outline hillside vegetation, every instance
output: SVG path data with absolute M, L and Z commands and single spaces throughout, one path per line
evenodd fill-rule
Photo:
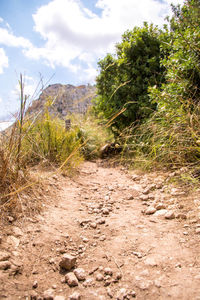
M 122 42 L 116 45 L 116 51 L 115 55 L 107 54 L 105 58 L 99 61 L 100 74 L 97 79 L 97 86 L 98 96 L 95 109 L 96 114 L 109 118 L 121 110 L 120 116 L 112 122 L 112 128 L 124 147 L 125 157 L 136 164 L 151 167 L 156 165 L 177 166 L 188 164 L 198 165 L 200 154 L 200 121 L 199 117 L 200 83 L 200 2 L 196 0 L 187 0 L 182 8 L 173 6 L 173 16 L 162 30 L 155 26 L 146 24 L 140 28 L 136 27 L 122 36 Z

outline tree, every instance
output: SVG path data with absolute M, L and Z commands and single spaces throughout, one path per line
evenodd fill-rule
M 148 88 L 155 85 L 160 86 L 163 81 L 164 77 L 163 75 L 164 69 L 160 64 L 160 58 L 161 54 L 160 49 L 160 39 L 161 31 L 156 27 L 144 23 L 144 26 L 140 28 L 136 27 L 131 31 L 126 31 L 122 36 L 122 42 L 116 45 L 116 51 L 115 55 L 107 54 L 105 58 L 99 61 L 100 74 L 97 78 L 97 89 L 99 97 L 97 98 L 95 110 L 102 113 L 107 118 L 109 118 L 125 107 L 126 111 L 124 112 L 113 121 L 113 125 L 118 129 L 122 129 L 130 124 L 140 122 L 149 116 L 156 108 L 156 104 L 151 102 L 151 100 L 148 94 Z

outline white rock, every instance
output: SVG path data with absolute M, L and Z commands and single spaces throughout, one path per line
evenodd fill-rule
M 78 285 L 78 281 L 75 275 L 73 274 L 75 273 L 70 272 L 66 274 L 65 277 L 65 282 L 67 282 L 67 284 L 71 287 L 79 286 Z
M 145 211 L 145 214 L 148 215 L 154 214 L 156 212 L 156 208 L 152 206 L 148 207 Z
M 75 292 L 71 295 L 70 295 L 68 299 L 71 300 L 80 300 L 81 298 L 81 297 L 80 293 L 76 292 Z
M 108 275 L 112 276 L 113 272 L 111 268 L 107 267 L 104 269 L 104 273 L 107 275 Z
M 175 218 L 175 215 L 173 211 L 168 211 L 165 215 L 165 219 L 166 219 L 170 220 Z
M 73 271 L 75 275 L 79 281 L 84 281 L 86 278 L 85 270 L 82 268 L 77 268 Z

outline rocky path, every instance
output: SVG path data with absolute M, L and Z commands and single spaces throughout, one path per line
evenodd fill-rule
M 53 175 L 49 180 L 50 188 L 53 192 L 47 200 L 42 214 L 34 218 L 16 222 L 9 227 L 2 235 L 0 241 L 0 299 L 73 300 L 101 300 L 114 299 L 118 300 L 129 299 L 182 299 L 200 300 L 200 202 L 199 192 L 188 195 L 179 188 L 172 187 L 166 184 L 165 176 L 161 174 L 137 175 L 118 168 L 106 168 L 97 163 L 85 162 L 81 168 L 79 174 L 71 179 L 66 177 Z

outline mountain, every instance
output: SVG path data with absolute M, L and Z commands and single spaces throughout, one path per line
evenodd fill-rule
M 34 114 L 39 112 L 44 109 L 44 106 L 47 100 L 51 100 L 53 103 L 49 108 L 49 112 L 62 118 L 63 118 L 69 114 L 73 113 L 77 113 L 84 114 L 87 110 L 90 105 L 92 100 L 96 97 L 96 88 L 90 85 L 86 85 L 74 86 L 69 84 L 65 85 L 59 84 L 53 84 L 44 89 L 38 99 L 33 101 L 30 107 L 28 108 L 27 113 Z

